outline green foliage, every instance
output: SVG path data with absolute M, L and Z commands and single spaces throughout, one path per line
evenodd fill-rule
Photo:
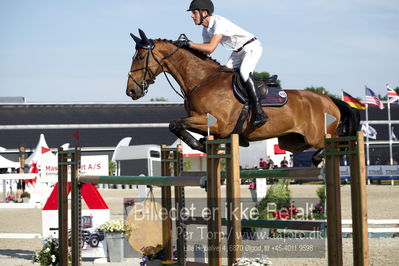
M 283 181 L 278 181 L 280 182 L 275 183 L 271 186 L 267 192 L 266 196 L 259 202 L 257 203 L 255 207 L 257 208 L 259 214 L 259 218 L 262 219 L 268 219 L 268 204 L 275 203 L 276 205 L 276 210 L 278 210 L 282 208 L 290 205 L 291 201 L 291 192 L 288 187 L 288 183 L 287 183 Z
M 306 87 L 305 90 L 307 90 L 318 93 L 324 94 L 331 97 L 339 99 L 342 98 L 336 95 L 331 93 L 323 87 L 316 87 L 312 86 L 310 87 Z
M 321 187 L 319 187 L 316 191 L 316 192 L 318 196 L 320 201 L 318 202 L 324 207 L 325 207 L 326 193 L 326 189 L 325 185 Z
M 253 75 L 260 78 L 267 78 L 271 76 L 270 73 L 266 72 L 253 72 Z M 277 82 L 281 88 L 281 82 L 278 78 Z
M 33 258 L 33 262 L 36 263 L 40 263 L 40 265 L 45 266 L 54 265 L 58 265 L 60 253 L 59 252 L 59 246 L 58 241 L 50 236 L 46 239 L 44 240 L 44 244 L 41 250 L 36 251 L 36 252 Z
M 313 219 L 319 220 L 323 220 L 327 218 L 326 215 L 325 201 L 326 199 L 326 189 L 325 185 L 321 187 L 319 187 L 316 191 L 316 192 L 319 198 L 319 203 L 317 204 L 316 205 L 312 212 Z
M 114 176 L 116 173 L 116 163 L 112 161 L 109 161 L 109 176 Z
M 190 171 L 192 167 L 192 162 L 191 158 L 187 157 L 189 158 L 184 158 L 183 163 L 183 167 L 184 171 Z
M 29 192 L 25 191 L 21 194 L 21 198 L 30 198 L 31 196 Z
M 270 73 L 266 72 L 253 72 L 253 75 L 257 77 L 263 78 L 267 78 L 271 76 Z

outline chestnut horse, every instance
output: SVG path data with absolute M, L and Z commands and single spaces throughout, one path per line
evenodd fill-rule
M 163 72 L 170 73 L 179 85 L 184 98 L 184 104 L 188 117 L 176 119 L 170 122 L 169 129 L 178 137 L 188 144 L 191 148 L 205 152 L 205 146 L 202 140 L 195 139 L 187 130 L 207 136 L 208 113 L 216 118 L 217 122 L 210 127 L 210 133 L 216 138 L 225 138 L 232 134 L 244 105 L 238 101 L 233 93 L 233 71 L 227 71 L 217 62 L 209 57 L 191 49 L 179 48 L 171 41 L 158 39 L 154 40 L 147 38 L 143 31 L 139 30 L 140 38 L 130 34 L 136 43 L 136 50 L 128 77 L 126 94 L 134 100 L 141 98 L 145 95 L 150 84 L 154 83 L 156 76 Z M 263 109 L 269 118 L 268 122 L 259 128 L 251 127 L 250 116 L 245 119 L 240 134 L 240 140 L 257 141 L 277 137 L 280 148 L 295 153 L 300 152 L 312 147 L 322 150 L 324 146 L 325 124 L 325 113 L 337 119 L 327 126 L 327 132 L 334 137 L 355 135 L 359 127 L 359 119 L 356 113 L 346 103 L 319 93 L 303 90 L 286 90 L 288 99 L 287 103 L 281 107 L 267 107 Z M 317 158 L 318 162 L 322 158 Z

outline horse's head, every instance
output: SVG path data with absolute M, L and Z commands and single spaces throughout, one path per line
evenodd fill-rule
M 132 63 L 130 71 L 128 75 L 128 80 L 127 85 L 126 94 L 134 100 L 136 100 L 144 96 L 147 92 L 148 88 L 150 84 L 154 83 L 156 76 L 162 71 L 162 66 L 156 58 L 153 53 L 154 47 L 155 49 L 155 44 L 153 40 L 147 38 L 144 32 L 140 28 L 139 30 L 140 38 L 131 33 L 130 34 L 136 44 L 136 52 L 132 59 Z

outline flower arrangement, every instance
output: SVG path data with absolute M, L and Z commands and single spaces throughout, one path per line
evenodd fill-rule
M 296 216 L 298 212 L 297 208 L 294 205 L 294 201 L 292 201 L 292 202 L 289 206 L 282 208 L 278 211 L 276 212 L 272 212 L 273 218 L 278 219 L 286 220 L 289 219 L 295 219 L 299 217 L 296 217 Z
M 236 266 L 265 266 L 272 265 L 272 262 L 266 257 L 262 258 L 239 258 L 237 262 L 232 265 Z
M 130 206 L 134 206 L 135 204 L 135 202 L 133 198 L 125 198 L 124 201 L 124 206 L 126 207 Z
M 44 240 L 44 244 L 41 250 L 36 251 L 35 255 L 33 257 L 33 262 L 36 263 L 40 263 L 40 265 L 45 265 L 45 266 L 58 264 L 59 260 L 59 245 L 58 241 L 54 239 L 50 236 Z
M 117 232 L 121 233 L 125 233 L 130 231 L 130 227 L 128 224 L 127 225 L 123 219 L 114 219 L 116 220 L 111 220 L 104 223 L 105 224 L 100 225 L 98 229 L 106 233 Z
M 150 246 L 145 247 L 141 248 L 142 254 L 143 252 L 142 262 L 140 262 L 140 266 L 144 266 L 146 265 L 148 261 L 158 260 L 162 260 L 163 259 L 162 254 L 163 249 L 162 245 L 158 244 L 156 247 Z
M 248 188 L 251 190 L 256 189 L 256 182 L 252 182 L 250 183 Z
M 16 200 L 15 196 L 11 193 L 9 193 L 6 198 L 6 200 L 5 198 L 6 203 L 12 203 L 16 202 Z
M 318 203 L 318 205 L 317 203 L 312 211 L 312 217 L 310 218 L 317 219 L 326 219 L 327 217 L 326 215 L 324 206 L 322 204 Z
M 31 194 L 29 192 L 25 191 L 21 194 L 21 198 L 30 198 L 31 196 Z

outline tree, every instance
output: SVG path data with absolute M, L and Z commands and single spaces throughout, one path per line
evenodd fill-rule
M 318 93 L 324 94 L 330 97 L 331 97 L 335 98 L 340 99 L 340 97 L 336 95 L 331 93 L 323 87 L 316 87 L 312 86 L 310 87 L 306 87 L 305 90 L 307 90 Z
M 267 78 L 271 77 L 270 73 L 266 72 L 254 72 L 256 71 L 253 72 L 254 76 L 255 76 L 259 78 Z M 281 82 L 278 78 L 277 82 L 281 88 Z
M 387 101 L 388 97 L 387 98 L 387 94 L 383 95 L 379 94 L 378 97 L 379 99 L 383 101 Z M 394 88 L 394 90 L 398 95 L 399 93 L 399 87 L 395 87 L 397 88 Z

